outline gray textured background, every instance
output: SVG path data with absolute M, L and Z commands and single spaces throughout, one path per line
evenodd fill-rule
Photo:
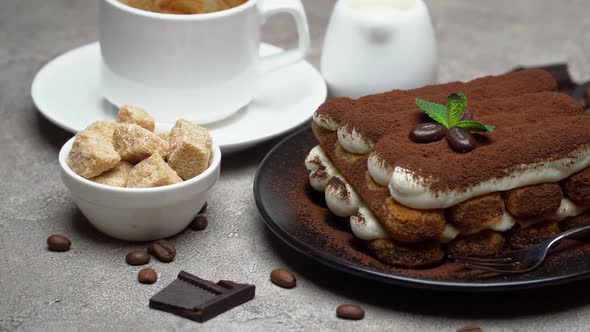
M 237 154 L 224 156 L 221 179 L 213 191 L 209 211 L 210 227 L 200 233 L 188 231 L 173 239 L 179 250 L 177 261 L 166 265 L 156 262 L 151 264 L 160 274 L 161 280 L 151 287 L 135 282 L 137 268 L 124 264 L 125 252 L 137 246 L 107 238 L 91 228 L 72 203 L 58 176 L 57 150 L 71 135 L 52 125 L 37 113 L 30 98 L 30 85 L 36 71 L 50 59 L 63 51 L 96 40 L 97 0 L 1 0 L 0 8 L 0 330 L 156 330 L 208 328 L 214 330 L 340 330 L 453 331 L 466 324 L 479 324 L 487 331 L 589 331 L 590 290 L 586 282 L 564 287 L 508 294 L 466 295 L 418 291 L 376 284 L 334 272 L 307 260 L 280 243 L 265 227 L 254 205 L 252 183 L 257 165 L 276 140 Z M 430 0 L 429 4 L 436 28 L 440 50 L 440 80 L 468 79 L 485 74 L 503 72 L 519 64 L 531 65 L 559 61 L 568 61 L 577 80 L 590 80 L 590 5 L 589 1 L 515 0 Z M 203 325 L 147 308 L 149 297 L 174 278 L 181 269 L 215 280 L 227 278 L 257 285 L 256 299 Z M 334 2 L 330 0 L 306 0 L 306 6 L 311 26 L 313 45 L 309 60 L 318 64 L 323 34 Z M 294 34 L 288 20 L 274 18 L 265 27 L 265 40 L 283 46 L 293 44 Z M 276 267 L 287 267 L 297 274 L 299 283 L 297 289 L 285 290 L 269 284 L 268 273 Z M 342 302 L 360 303 L 367 311 L 366 319 L 358 322 L 337 320 L 334 315 L 335 307 Z M 65 234 L 73 240 L 73 249 L 65 253 L 50 253 L 45 248 L 46 237 L 52 233 Z

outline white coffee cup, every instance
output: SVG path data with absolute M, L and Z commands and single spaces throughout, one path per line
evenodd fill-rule
M 212 13 L 188 15 L 163 14 L 136 9 L 115 0 L 100 0 L 99 30 L 102 59 L 101 82 L 102 96 L 115 105 L 132 104 L 145 108 L 160 122 L 172 122 L 181 117 L 202 124 L 221 120 L 247 105 L 257 95 L 257 83 L 260 77 L 268 72 L 303 59 L 309 48 L 309 29 L 301 0 L 250 0 L 239 6 L 226 10 Z M 296 24 L 299 39 L 297 48 L 269 56 L 259 57 L 260 33 L 261 26 L 267 17 L 282 12 L 292 15 Z

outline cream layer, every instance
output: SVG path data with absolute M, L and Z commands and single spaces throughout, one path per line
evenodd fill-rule
M 311 150 L 305 161 L 306 166 L 310 173 L 310 184 L 316 190 L 325 193 L 326 202 L 331 212 L 340 217 L 350 217 L 350 225 L 355 236 L 362 240 L 369 241 L 379 239 L 386 239 L 390 237 L 381 225 L 378 219 L 362 201 L 353 188 L 336 169 L 322 148 L 318 145 Z M 477 233 L 486 229 L 502 232 L 509 230 L 517 223 L 524 227 L 528 227 L 543 220 L 553 220 L 560 221 L 566 218 L 579 215 L 586 211 L 590 208 L 577 205 L 567 198 L 563 198 L 559 208 L 555 213 L 540 220 L 518 220 L 506 212 L 498 223 L 480 229 L 468 231 L 462 231 L 448 223 L 440 238 L 441 242 L 448 243 L 461 234 L 467 235 Z
M 437 180 L 422 177 L 403 167 L 391 167 L 375 153 L 370 154 L 367 165 L 369 173 L 375 182 L 390 189 L 391 196 L 399 203 L 412 208 L 421 209 L 434 209 L 447 208 L 469 199 L 489 193 L 509 190 L 530 185 L 545 183 L 553 183 L 564 179 L 590 166 L 590 147 L 584 147 L 573 153 L 574 157 L 563 158 L 553 161 L 518 165 L 515 171 L 505 177 L 492 179 L 475 184 L 465 190 L 458 191 L 454 190 L 442 192 L 432 190 L 428 184 Z M 366 139 L 356 130 L 347 126 L 339 127 L 337 123 L 327 116 L 316 117 L 314 114 L 314 120 L 319 126 L 332 131 L 337 131 L 338 143 L 349 152 L 359 154 L 367 154 L 374 147 L 374 143 Z
M 368 169 L 371 176 L 376 182 L 389 188 L 391 196 L 399 203 L 412 208 L 421 209 L 435 209 L 446 208 L 475 197 L 494 192 L 500 192 L 535 184 L 548 183 L 554 183 L 564 179 L 590 166 L 590 148 L 584 147 L 575 152 L 573 157 L 563 158 L 554 161 L 550 161 L 519 165 L 515 167 L 516 171 L 502 178 L 496 178 L 480 182 L 464 190 L 434 191 L 428 185 L 436 180 L 424 178 L 407 169 L 400 167 L 391 168 L 387 166 L 385 161 L 380 159 L 376 154 L 371 154 L 368 163 Z M 385 183 L 389 174 L 389 182 Z

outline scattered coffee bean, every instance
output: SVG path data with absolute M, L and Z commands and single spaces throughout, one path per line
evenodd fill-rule
M 478 326 L 474 325 L 470 325 L 461 328 L 456 331 L 459 332 L 483 332 L 483 330 Z
M 205 202 L 200 211 L 199 210 L 199 214 L 201 214 L 205 213 L 208 207 L 208 202 Z
M 69 250 L 71 246 L 71 241 L 67 238 L 63 236 L 55 234 L 50 236 L 47 239 L 47 243 L 49 250 L 61 252 Z
M 285 269 L 276 269 L 271 272 L 270 277 L 271 281 L 275 284 L 281 287 L 291 289 L 289 288 L 294 288 L 296 285 L 296 279 L 294 275 L 289 271 Z
M 464 121 L 463 120 L 467 121 L 469 120 L 473 120 L 473 114 L 470 112 L 466 110 L 465 110 L 462 115 L 460 119 L 460 120 Z
M 140 283 L 147 284 L 152 284 L 156 282 L 158 278 L 158 276 L 155 270 L 151 268 L 144 268 L 138 272 L 138 280 Z
M 464 153 L 471 151 L 476 148 L 476 142 L 474 136 L 468 132 L 456 127 L 455 127 L 448 130 L 446 134 L 446 139 L 449 145 L 453 150 L 457 152 Z
M 191 223 L 190 225 L 191 229 L 198 231 L 204 230 L 207 226 L 208 224 L 208 220 L 206 216 L 204 215 L 198 215 Z
M 445 127 L 439 124 L 433 123 L 422 123 L 417 125 L 411 130 L 410 134 L 410 138 L 413 142 L 418 143 L 429 143 L 439 141 L 445 137 L 446 129 Z
M 130 252 L 126 255 L 126 259 L 125 259 L 127 264 L 135 266 L 140 265 L 144 265 L 150 262 L 150 257 L 147 251 L 139 250 L 135 250 Z
M 336 313 L 337 317 L 345 319 L 354 320 L 360 320 L 364 318 L 365 314 L 364 310 L 360 307 L 355 305 L 349 304 L 343 304 L 339 306 L 338 306 L 336 310 Z
M 176 253 L 176 249 L 173 244 L 165 240 L 159 240 L 151 243 L 148 247 L 148 252 L 153 255 L 159 260 L 163 262 L 170 262 L 174 260 Z

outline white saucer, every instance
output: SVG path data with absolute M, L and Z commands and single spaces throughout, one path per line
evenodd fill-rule
M 225 152 L 240 150 L 284 133 L 308 121 L 319 105 L 324 102 L 327 94 L 326 84 L 318 71 L 309 63 L 303 61 L 266 75 L 261 80 L 261 95 L 257 96 L 249 105 L 228 118 L 218 122 L 204 125 L 209 129 L 214 140 Z M 33 81 L 31 94 L 34 102 L 40 113 L 57 126 L 74 133 L 83 129 L 94 121 L 115 119 L 117 110 L 99 94 L 100 50 L 98 43 L 93 43 L 69 51 L 52 60 L 39 71 Z M 262 55 L 279 52 L 280 48 L 267 44 L 261 44 Z

